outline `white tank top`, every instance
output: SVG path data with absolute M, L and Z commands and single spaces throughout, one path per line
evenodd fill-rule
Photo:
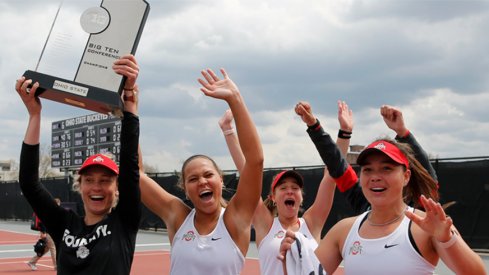
M 345 241 L 342 252 L 344 264 L 344 274 L 373 274 L 377 275 L 382 274 L 404 274 L 408 275 L 419 274 L 433 274 L 435 267 L 421 256 L 415 249 L 411 243 L 409 237 L 409 230 L 410 220 L 405 216 L 399 226 L 390 234 L 381 238 L 371 239 L 366 239 L 359 236 L 359 228 L 366 215 L 371 211 L 368 211 L 357 217 Z M 413 208 L 409 207 L 409 211 L 413 211 Z
M 199 235 L 194 225 L 195 208 L 191 211 L 176 233 L 174 237 L 171 249 L 171 267 L 170 274 L 175 275 L 202 274 L 229 275 L 235 275 L 240 274 L 244 265 L 245 258 L 231 237 L 225 226 L 223 219 L 224 208 L 223 208 L 215 229 L 209 235 Z
M 282 226 L 278 218 L 279 217 L 275 217 L 272 224 L 271 228 L 268 233 L 263 239 L 260 244 L 258 248 L 258 254 L 261 274 L 272 275 L 284 275 L 283 269 L 282 262 L 276 258 L 279 254 L 280 245 L 285 235 L 286 231 Z M 318 244 L 310 232 L 304 219 L 299 217 L 299 223 L 300 223 L 298 232 L 300 232 L 306 237 L 308 241 L 307 245 L 311 247 L 314 251 L 317 248 Z

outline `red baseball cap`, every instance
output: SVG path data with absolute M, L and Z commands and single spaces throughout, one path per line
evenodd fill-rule
M 297 172 L 294 170 L 284 170 L 276 175 L 272 182 L 271 187 L 272 193 L 273 193 L 275 188 L 279 182 L 283 179 L 288 178 L 286 177 L 291 177 L 295 179 L 300 187 L 302 188 L 303 186 L 303 179 L 301 175 Z
M 117 175 L 119 174 L 119 169 L 117 165 L 113 160 L 106 156 L 102 154 L 95 154 L 86 159 L 82 165 L 78 172 L 78 174 L 80 174 L 85 170 L 90 167 L 96 165 L 102 166 L 108 169 Z
M 372 143 L 365 148 L 359 155 L 357 159 L 357 164 L 362 166 L 365 162 L 367 156 L 373 152 L 382 152 L 395 162 L 399 164 L 403 165 L 407 168 L 409 168 L 409 161 L 406 155 L 396 146 L 390 142 L 383 140 L 379 140 Z

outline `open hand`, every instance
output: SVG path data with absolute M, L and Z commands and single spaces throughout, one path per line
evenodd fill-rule
M 352 132 L 354 124 L 353 117 L 353 113 L 351 109 L 349 109 L 349 108 L 345 101 L 342 101 L 338 100 L 338 120 L 340 125 L 340 129 L 344 131 L 351 132 Z
M 239 94 L 239 90 L 235 83 L 230 79 L 228 75 L 224 69 L 220 69 L 224 79 L 219 79 L 215 73 L 210 69 L 202 70 L 201 73 L 204 76 L 205 80 L 199 78 L 198 81 L 203 87 L 201 87 L 201 91 L 207 96 L 216 98 L 226 100 L 230 99 L 234 94 Z
M 438 241 L 441 242 L 445 242 L 449 240 L 451 235 L 450 229 L 453 224 L 453 220 L 446 215 L 441 205 L 431 199 L 427 199 L 423 194 L 420 198 L 421 203 L 425 209 L 426 213 L 425 217 L 422 217 L 410 211 L 405 212 L 406 216 L 419 226 L 423 230 Z

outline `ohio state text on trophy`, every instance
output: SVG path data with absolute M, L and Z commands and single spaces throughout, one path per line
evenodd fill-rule
M 149 11 L 149 4 L 143 0 L 66 0 L 61 3 L 35 70 L 27 70 L 23 75 L 28 79 L 39 82 L 38 95 L 44 98 L 97 112 L 119 116 L 122 114 L 123 104 L 120 97 L 124 86 L 125 78 L 115 73 L 112 69 L 113 62 L 125 54 L 135 54 Z

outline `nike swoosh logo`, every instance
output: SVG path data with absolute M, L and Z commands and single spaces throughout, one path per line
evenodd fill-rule
M 219 238 L 211 238 L 211 241 L 216 241 L 221 239 L 221 237 Z
M 387 248 L 385 249 L 390 248 L 398 245 L 400 244 L 396 244 L 390 245 L 385 244 L 384 248 Z

